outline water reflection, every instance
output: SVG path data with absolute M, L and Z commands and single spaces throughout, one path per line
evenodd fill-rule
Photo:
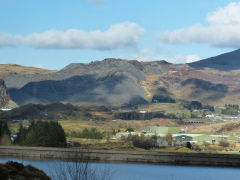
M 160 165 L 138 164 L 117 164 L 95 163 L 90 163 L 90 166 L 99 169 L 107 169 L 111 170 L 112 174 L 112 179 L 115 180 L 231 180 L 240 180 L 240 168 L 229 168 L 209 167 L 187 166 L 178 166 Z M 38 168 L 44 171 L 50 176 L 52 176 L 53 167 L 60 162 L 55 160 L 41 161 L 26 160 L 16 159 L 12 159 L 0 158 L 0 164 L 5 162 L 11 160 L 23 163 L 25 165 L 29 164 Z M 62 161 L 60 163 L 68 163 Z

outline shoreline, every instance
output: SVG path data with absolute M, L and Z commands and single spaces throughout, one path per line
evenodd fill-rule
M 240 155 L 232 154 L 224 154 L 202 153 L 190 153 L 156 152 L 125 151 L 101 150 L 88 150 L 84 149 L 64 148 L 56 148 L 34 147 L 8 146 L 0 146 L 0 157 L 28 159 L 41 160 L 73 160 L 77 158 L 88 158 L 92 162 L 115 163 L 126 163 L 149 164 L 177 165 L 204 166 L 229 167 L 240 167 Z

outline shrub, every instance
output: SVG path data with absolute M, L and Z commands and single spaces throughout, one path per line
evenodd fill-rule
M 238 115 L 238 109 L 236 109 L 232 107 L 226 107 L 226 109 L 222 110 L 222 114 L 231 115 Z
M 220 146 L 225 147 L 229 147 L 230 144 L 228 144 L 230 143 L 224 140 L 221 140 L 219 143 Z
M 208 142 L 204 141 L 203 144 L 206 148 L 207 147 L 211 144 Z
M 130 127 L 126 129 L 126 132 L 134 132 L 134 129 Z
M 166 136 L 164 138 L 167 142 L 170 147 L 172 144 L 173 138 L 171 133 L 170 133 L 166 134 Z
M 84 130 L 79 132 L 73 131 L 68 135 L 71 137 L 81 138 L 94 139 L 102 139 L 103 137 L 103 133 L 96 130 L 98 129 L 95 128 L 91 128 L 90 130 L 86 128 Z
M 10 132 L 8 127 L 7 122 L 3 121 L 0 121 L 0 137 L 4 135 L 5 134 L 10 135 Z
M 188 149 L 192 149 L 192 146 L 190 142 L 188 142 L 187 141 L 186 146 Z
M 10 145 L 11 143 L 10 136 L 10 132 L 8 128 L 7 122 L 3 121 L 0 121 L 0 145 Z
M 198 117 L 197 113 L 191 112 L 191 118 L 198 118 Z
M 201 102 L 197 101 L 193 101 L 189 102 L 185 101 L 187 102 L 183 102 L 183 104 L 185 108 L 190 110 L 197 109 L 201 109 L 202 107 L 202 106 Z
M 141 136 L 131 136 L 130 138 L 134 146 L 140 148 L 146 149 L 150 149 L 156 147 L 156 138 L 152 137 L 146 137 L 143 135 Z
M 152 98 L 152 102 L 168 103 L 176 103 L 176 100 L 171 97 L 167 95 L 154 95 Z

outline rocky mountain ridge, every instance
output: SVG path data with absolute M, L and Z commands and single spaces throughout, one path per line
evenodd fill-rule
M 142 104 L 150 102 L 155 94 L 161 94 L 160 89 L 166 89 L 172 97 L 176 99 L 193 100 L 198 100 L 210 104 L 231 103 L 238 102 L 238 96 L 240 96 L 240 72 L 237 70 L 229 72 L 229 68 L 219 70 L 215 69 L 210 66 L 206 68 L 206 62 L 210 60 L 203 60 L 195 63 L 197 67 L 192 64 L 172 64 L 164 61 L 141 62 L 134 60 L 128 60 L 108 58 L 101 61 L 95 61 L 88 64 L 78 63 L 74 63 L 67 66 L 60 71 L 48 73 L 22 74 L 12 74 L 4 77 L 12 99 L 19 105 L 30 103 L 40 103 L 44 104 L 61 101 L 73 103 L 80 102 L 87 102 L 103 104 Z M 233 60 L 238 64 L 238 59 L 237 55 L 239 51 L 234 52 L 219 56 L 214 58 L 213 64 L 217 66 L 219 57 L 220 63 L 225 62 L 226 67 L 233 66 Z M 228 58 L 231 59 L 228 66 Z

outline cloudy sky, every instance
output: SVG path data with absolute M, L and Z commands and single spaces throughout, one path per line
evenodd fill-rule
M 222 0 L 147 0 L 40 0 L 0 0 L 0 64 L 10 63 L 54 69 L 60 69 L 70 63 L 77 62 L 85 63 L 110 57 L 117 58 L 136 59 L 143 61 L 159 60 L 164 59 L 173 63 L 183 63 L 195 61 L 240 48 L 240 1 Z

